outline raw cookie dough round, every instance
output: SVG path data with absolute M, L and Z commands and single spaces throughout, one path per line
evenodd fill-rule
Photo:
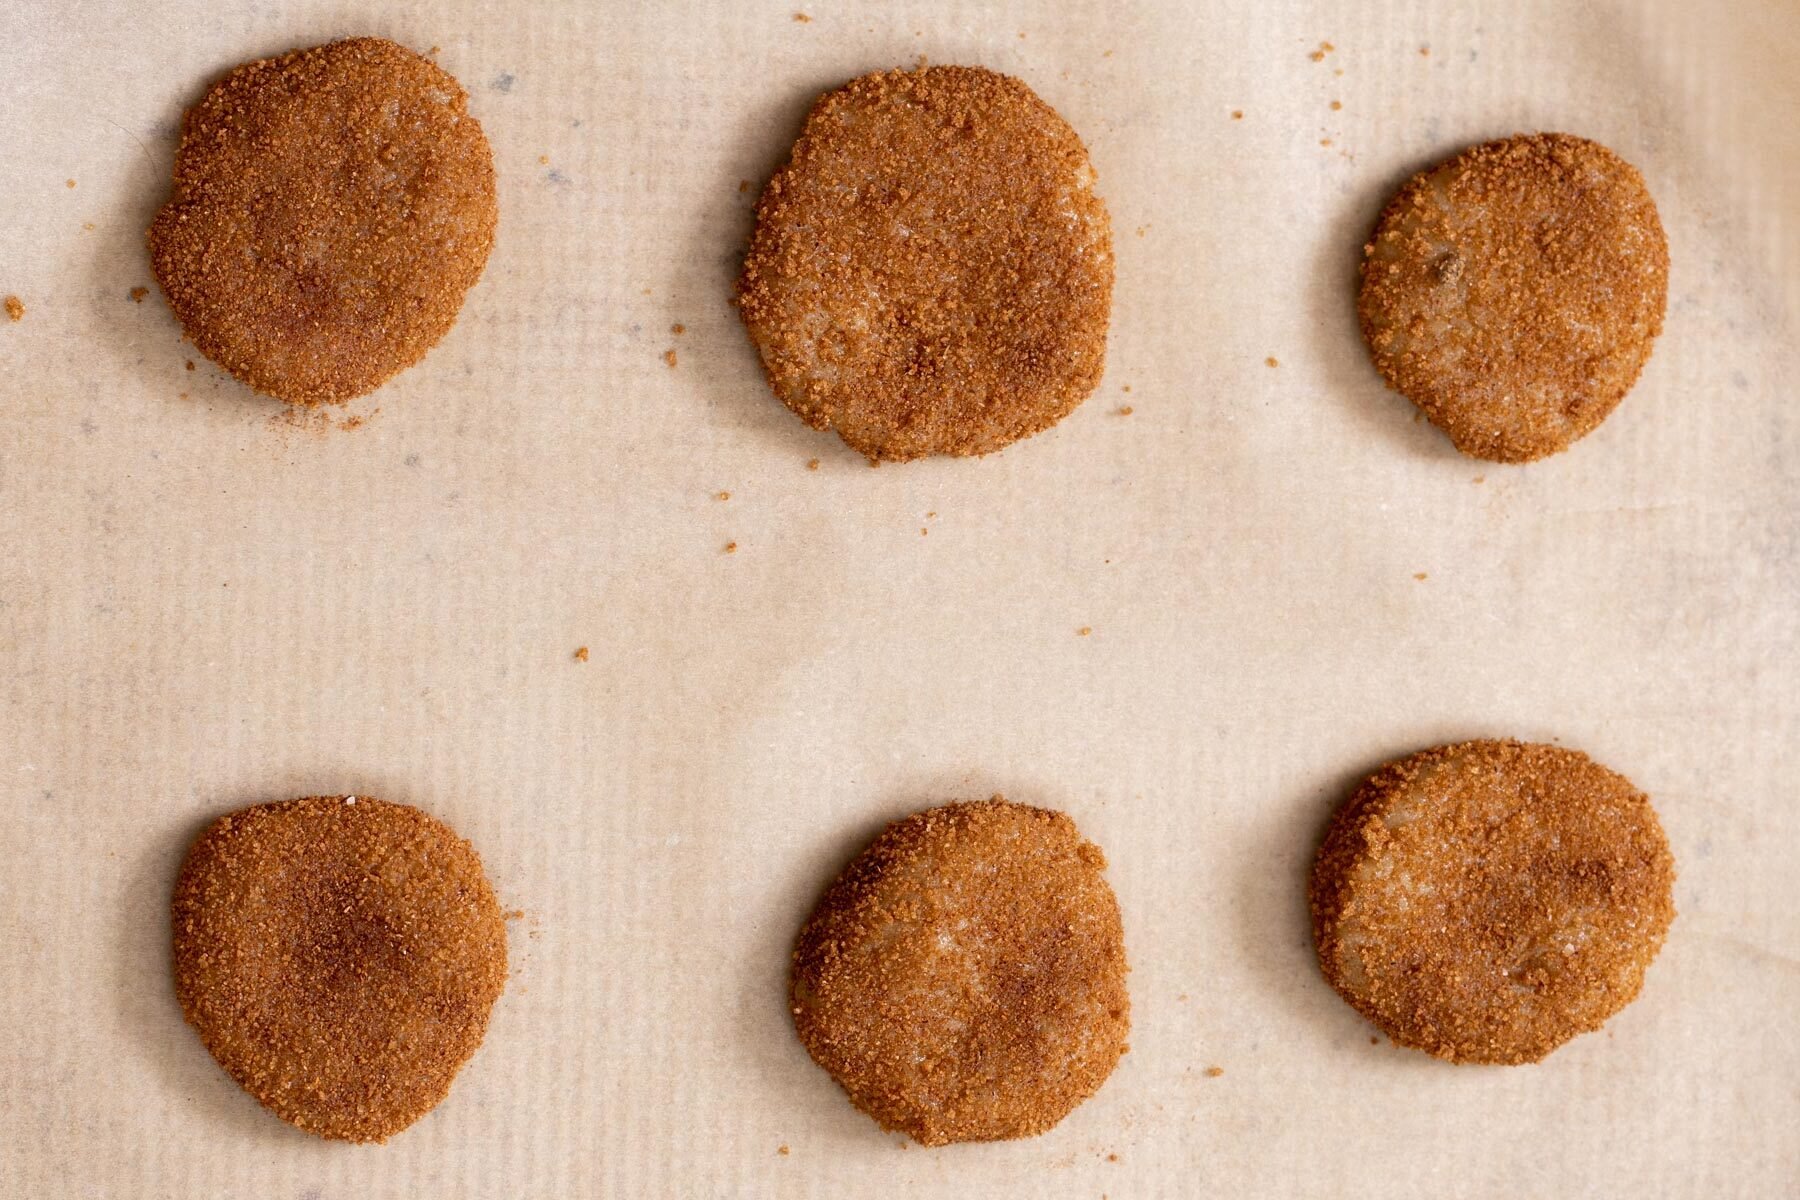
M 1673 918 L 1674 862 L 1651 802 L 1626 779 L 1573 750 L 1511 741 L 1475 741 L 1424 750 L 1377 770 L 1336 813 L 1312 871 L 1310 893 L 1316 948 L 1325 976 L 1344 999 L 1399 1043 L 1456 1062 L 1512 1064 L 1537 1061 L 1577 1034 L 1597 1029 L 1634 998 Z
M 175 983 L 182 1010 L 216 1060 L 246 1090 L 279 1117 L 317 1136 L 358 1142 L 383 1141 L 422 1117 L 445 1097 L 456 1073 L 477 1049 L 507 976 L 504 919 L 475 851 L 446 826 L 416 808 L 358 796 L 308 798 L 247 808 L 219 818 L 196 839 L 180 872 L 173 900 Z
M 787 163 L 772 178 L 758 203 L 756 228 L 738 287 L 738 303 L 773 392 L 810 426 L 831 430 L 872 461 L 989 453 L 1055 424 L 1089 396 L 1102 375 L 1113 275 L 1110 225 L 1084 145 L 1063 119 L 1019 80 L 980 68 L 934 67 L 865 75 L 817 100 Z
M 1663 325 L 1669 269 L 1667 245 L 1654 203 L 1638 170 L 1595 142 L 1564 134 L 1535 134 L 1480 144 L 1410 181 L 1387 207 L 1364 254 L 1359 310 L 1362 328 L 1378 369 L 1467 455 L 1491 461 L 1524 462 L 1559 452 L 1598 426 L 1633 386 Z
M 493 244 L 497 213 L 492 153 L 457 81 L 429 60 L 384 39 L 359 37 L 246 64 L 225 75 L 186 115 L 175 165 L 173 194 L 148 231 L 154 273 L 185 332 L 203 354 L 252 388 L 296 404 L 336 403 L 369 392 L 419 359 L 449 331 Z
M 845 869 L 802 928 L 792 962 L 791 1005 L 797 1032 L 811 1056 L 839 1082 L 855 1105 L 886 1127 L 928 1145 L 1034 1136 L 1051 1128 L 1102 1085 L 1127 1047 L 1129 1012 L 1122 930 L 1117 902 L 1103 875 L 1105 858 L 1063 814 L 995 799 L 945 805 L 894 822 Z

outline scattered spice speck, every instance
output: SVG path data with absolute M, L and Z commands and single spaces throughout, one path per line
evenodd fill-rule
M 1473 483 L 1478 485 L 1484 483 L 1485 479 L 1485 476 L 1475 476 L 1472 481 Z
M 573 660 L 584 663 L 589 661 L 590 655 L 589 647 L 584 645 L 579 647 L 573 652 Z
M 1131 416 L 1134 412 L 1134 407 L 1130 405 L 1125 405 L 1120 407 L 1117 411 L 1119 416 Z
M 729 554 L 733 554 L 737 552 L 738 548 L 738 543 L 734 541 L 729 541 L 724 547 L 724 553 Z
M 1091 635 L 1093 631 L 1091 626 L 1082 626 L 1077 631 L 1077 636 L 1086 637 Z
M 677 353 L 673 347 L 665 351 L 662 357 L 669 368 L 675 368 L 678 362 Z
M 747 179 L 741 179 L 738 186 L 739 193 L 745 193 L 751 188 L 751 181 Z
M 76 179 L 70 178 L 65 181 L 67 188 L 74 189 L 77 185 Z
M 10 295 L 4 298 L 4 308 L 8 319 L 12 322 L 17 322 L 21 320 L 25 312 L 25 306 L 18 296 Z
M 1328 138 L 1321 138 L 1319 144 L 1323 147 L 1330 147 L 1333 143 L 1332 138 L 1326 137 Z
M 1106 1161 L 1110 1163 L 1118 1163 L 1120 1160 L 1118 1153 L 1109 1153 L 1106 1157 Z
M 135 302 L 140 303 L 145 299 L 148 294 L 149 289 L 143 285 L 130 289 L 128 294 L 130 299 Z
M 549 165 L 550 160 L 548 155 L 540 155 L 538 160 L 541 165 Z
M 1148 228 L 1147 224 L 1136 228 L 1136 235 L 1140 238 L 1144 237 Z
M 715 494 L 715 499 L 722 502 L 731 500 L 731 493 L 728 491 L 720 491 Z
M 1278 368 L 1280 364 L 1278 359 L 1274 356 L 1269 356 L 1265 358 L 1265 365 L 1271 369 Z
M 1428 574 L 1424 572 L 1419 572 L 1414 574 L 1413 578 L 1417 581 L 1423 581 L 1428 578 Z
M 185 370 L 191 372 L 196 370 L 196 363 L 192 360 L 186 360 L 185 365 Z
M 1429 45 L 1421 45 L 1419 48 L 1419 54 L 1423 57 L 1429 57 L 1431 52 Z
M 1205 1071 L 1205 1075 L 1210 1078 L 1217 1078 L 1221 1076 L 1225 1073 L 1223 1068 L 1215 1065 L 1207 1067 Z
M 809 15 L 804 12 L 797 11 L 793 15 L 793 21 L 796 23 L 810 23 L 812 19 Z
M 1240 120 L 1244 119 L 1244 110 L 1240 109 L 1234 109 L 1231 113 L 1231 119 L 1236 120 Z
M 778 1147 L 777 1152 L 779 1156 L 785 1157 L 790 1155 L 790 1148 L 787 1144 L 783 1144 Z
M 807 461 L 806 468 L 810 471 L 817 471 L 820 467 L 820 459 L 814 458 Z
M 1337 111 L 1341 110 L 1343 106 L 1341 101 L 1335 99 L 1331 101 L 1329 106 L 1332 111 Z
M 677 336 L 683 335 L 686 331 L 685 325 L 681 323 L 674 323 L 671 328 L 671 332 Z

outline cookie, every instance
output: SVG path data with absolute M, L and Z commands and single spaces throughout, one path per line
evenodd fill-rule
M 755 230 L 736 293 L 739 307 L 774 394 L 813 428 L 831 430 L 872 461 L 989 453 L 1056 424 L 1092 392 L 1102 376 L 1114 273 L 1110 225 L 1084 145 L 1064 120 L 1019 80 L 980 68 L 933 67 L 866 75 L 818 99 L 786 163 L 759 197 Z
M 1429 749 L 1385 766 L 1364 782 L 1336 814 L 1312 870 L 1310 893 L 1316 949 L 1325 976 L 1342 997 L 1397 1042 L 1454 1062 L 1514 1064 L 1540 1060 L 1575 1035 L 1595 1030 L 1635 998 L 1673 918 L 1674 867 L 1667 841 L 1650 801 L 1627 780 L 1572 749 L 1510 741 L 1475 741 Z
M 1377 368 L 1469 457 L 1523 463 L 1562 451 L 1602 423 L 1635 383 L 1664 324 L 1669 268 L 1667 244 L 1655 205 L 1638 170 L 1595 142 L 1564 134 L 1536 134 L 1483 143 L 1410 180 L 1385 210 L 1363 256 L 1359 308 L 1362 329 Z
M 475 851 L 446 826 L 417 809 L 361 796 L 315 797 L 246 808 L 219 818 L 195 840 L 180 871 L 173 899 L 175 984 L 183 1012 L 215 1059 L 243 1088 L 280 1118 L 320 1137 L 358 1142 L 383 1141 L 420 1119 L 445 1097 L 457 1072 L 479 1046 L 507 973 L 504 919 Z
M 295 404 L 339 403 L 371 391 L 416 362 L 449 331 L 493 244 L 497 218 L 493 156 L 456 80 L 427 59 L 382 38 L 355 38 L 245 64 L 226 75 L 186 115 L 174 171 L 174 192 L 148 231 L 154 274 L 185 332 L 202 354 L 252 388 Z
M 928 1145 L 1027 1137 L 1047 1131 L 1101 1086 L 1127 1048 L 1129 1005 L 1121 920 L 1100 850 L 1083 839 L 1067 815 L 995 799 L 945 805 L 896 821 L 849 865 L 805 923 L 794 951 L 790 993 L 796 1031 L 811 1056 L 837 1080 L 855 1105 L 882 1125 Z

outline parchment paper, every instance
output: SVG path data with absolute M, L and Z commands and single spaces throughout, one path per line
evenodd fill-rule
M 1800 13 L 1790 4 L 1076 3 L 292 4 L 13 3 L 0 10 L 0 286 L 28 309 L 0 331 L 0 1194 L 25 1197 L 1759 1196 L 1800 1192 L 1799 769 L 1800 424 L 1793 397 L 1800 302 Z M 1061 111 L 1089 143 L 1116 230 L 1119 280 L 1103 388 L 1059 428 L 988 459 L 870 468 L 771 399 L 727 298 L 755 198 L 818 90 L 922 56 L 1015 72 Z M 429 50 L 468 87 L 501 173 L 500 241 L 454 332 L 420 365 L 348 412 L 362 428 L 299 426 L 195 356 L 151 285 L 142 232 L 166 194 L 179 114 L 238 62 L 362 32 Z M 1679 919 L 1636 1004 L 1533 1068 L 1457 1068 L 1385 1044 L 1321 982 L 1309 944 L 1301 881 L 1331 807 L 1380 761 L 1440 740 L 1486 735 L 1563 740 L 1649 791 L 1677 851 Z M 826 882 L 884 821 L 927 804 L 994 793 L 1066 809 L 1109 854 L 1133 963 L 1133 1049 L 1101 1093 L 1041 1139 L 931 1151 L 906 1147 L 853 1110 L 793 1038 L 782 996 L 791 936 Z M 486 1042 L 440 1108 L 385 1147 L 329 1145 L 281 1125 L 230 1082 L 182 1022 L 169 985 L 167 898 L 186 841 L 228 808 L 326 791 L 417 803 L 472 839 L 509 908 L 513 975 Z M 1574 451 L 1525 468 L 1464 460 L 1370 368 L 1352 318 L 1356 256 L 1383 201 L 1407 174 L 1481 138 L 1539 128 L 1599 138 L 1644 170 L 1667 227 L 1674 262 L 1667 328 L 1634 394 Z

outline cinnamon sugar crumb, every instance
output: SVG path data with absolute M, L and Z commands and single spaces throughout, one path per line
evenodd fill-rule
M 820 459 L 814 458 L 808 461 L 806 468 L 810 471 L 817 471 L 820 467 Z
M 128 294 L 130 299 L 135 302 L 141 303 L 148 294 L 149 288 L 142 286 L 131 288 Z
M 1216 1078 L 1221 1076 L 1225 1073 L 1223 1068 L 1215 1065 L 1207 1067 L 1205 1071 L 1205 1075 L 1210 1078 Z
M 574 652 L 573 656 L 576 661 L 583 662 L 588 662 L 590 657 L 589 647 L 584 645 L 577 648 Z
M 796 23 L 810 23 L 812 19 L 809 15 L 803 12 L 795 12 L 792 19 Z M 783 1152 L 785 1153 L 785 1147 Z
M 681 323 L 674 323 L 671 328 L 671 332 L 677 336 L 683 335 L 686 331 L 685 325 Z
M 790 1148 L 787 1144 L 783 1144 L 778 1147 L 777 1153 L 781 1156 L 790 1156 Z
M 715 499 L 722 502 L 731 500 L 731 493 L 728 491 L 721 491 L 715 494 Z
M 72 178 L 65 180 L 67 188 L 74 189 L 77 185 L 76 180 Z
M 1090 636 L 1093 631 L 1091 626 L 1084 626 L 1077 630 L 1078 636 L 1085 637 Z
M 196 370 L 196 363 L 192 360 L 186 360 L 185 366 L 185 370 L 191 372 Z
M 662 357 L 668 367 L 673 368 L 677 367 L 677 351 L 673 348 L 667 349 Z
M 735 554 L 738 548 L 738 543 L 731 541 L 724 546 L 724 552 L 728 554 Z
M 1130 405 L 1124 405 L 1117 410 L 1119 416 L 1131 416 L 1134 412 L 1134 407 Z
M 1230 113 L 1232 120 L 1240 120 L 1244 119 L 1244 111 L 1241 109 L 1235 109 Z
M 8 319 L 13 322 L 17 322 L 21 320 L 25 312 L 25 307 L 17 295 L 8 295 L 4 301 L 4 307 Z
M 1278 368 L 1280 364 L 1278 359 L 1274 356 L 1270 356 L 1265 359 L 1266 366 L 1270 368 Z
M 1341 101 L 1333 99 L 1330 103 L 1329 108 L 1333 111 L 1337 111 L 1341 110 L 1343 106 Z
M 1424 572 L 1414 573 L 1413 578 L 1418 581 L 1423 581 L 1428 578 L 1428 574 Z

